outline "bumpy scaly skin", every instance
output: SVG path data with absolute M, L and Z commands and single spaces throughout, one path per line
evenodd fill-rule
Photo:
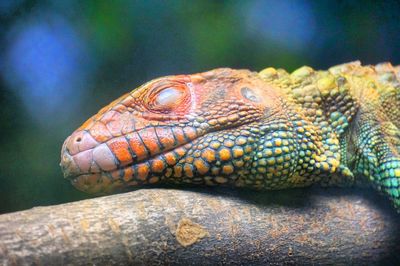
M 358 61 L 331 68 L 327 71 L 315 71 L 308 67 L 303 67 L 290 74 L 281 69 L 268 68 L 258 73 L 243 70 L 219 69 L 197 74 L 164 77 L 150 82 L 116 100 L 86 122 L 66 140 L 63 146 L 61 165 L 65 176 L 71 179 L 74 186 L 83 191 L 91 193 L 108 193 L 121 188 L 161 182 L 242 186 L 263 189 L 278 189 L 307 186 L 316 183 L 324 185 L 349 185 L 361 183 L 369 183 L 389 197 L 396 207 L 400 209 L 400 110 L 400 69 L 387 63 L 374 66 L 362 66 Z

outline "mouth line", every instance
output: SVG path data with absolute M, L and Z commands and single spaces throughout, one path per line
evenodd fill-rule
M 111 180 L 114 180 L 113 173 L 120 172 L 119 179 L 123 179 L 122 171 L 129 168 L 137 165 L 144 164 L 148 163 L 150 160 L 155 159 L 161 157 L 166 154 L 173 151 L 188 145 L 187 150 L 192 146 L 191 142 L 195 141 L 197 139 L 206 135 L 211 134 L 217 131 L 221 130 L 216 128 L 208 132 L 201 134 L 199 134 L 196 138 L 192 139 L 187 142 L 168 150 L 166 150 L 143 159 L 139 161 L 129 163 L 120 168 L 117 168 L 110 171 L 105 171 L 101 170 L 100 172 L 89 172 L 81 173 L 77 175 L 72 175 L 63 177 L 73 182 L 74 182 L 82 176 L 93 175 L 105 176 Z M 229 126 L 223 129 L 227 130 L 241 127 L 244 124 L 238 124 L 240 125 Z M 178 160 L 180 160 L 185 154 L 179 156 Z M 99 169 L 101 169 L 98 164 L 94 162 Z M 164 159 L 161 159 L 167 164 Z M 146 147 L 147 151 L 149 149 Z
M 121 180 L 123 176 L 120 172 L 124 170 L 133 167 L 137 165 L 145 164 L 152 160 L 152 159 L 156 159 L 161 157 L 166 154 L 175 150 L 183 147 L 188 145 L 190 145 L 186 148 L 189 149 L 191 145 L 190 142 L 187 142 L 175 147 L 172 149 L 166 150 L 148 157 L 141 160 L 140 161 L 132 162 L 123 166 L 124 167 L 117 168 L 109 171 L 105 171 L 101 170 L 100 172 L 87 172 L 76 175 L 65 176 L 64 178 L 69 180 L 72 182 L 76 181 L 78 179 L 82 176 L 93 175 L 105 176 L 110 179 L 115 179 L 113 176 L 114 173 L 118 172 Z M 177 157 L 178 160 L 182 158 L 184 155 Z M 162 160 L 167 164 L 164 159 L 160 159 Z M 94 162 L 97 166 L 100 169 L 96 162 Z M 203 135 L 199 135 L 199 137 L 201 136 Z M 195 140 L 194 138 L 192 141 Z
M 110 152 L 114 155 L 114 164 L 117 168 L 110 170 L 103 170 L 101 166 L 93 159 L 90 166 L 89 171 L 82 172 L 78 174 L 73 174 L 65 175 L 65 170 L 63 170 L 69 166 L 64 166 L 60 163 L 61 168 L 64 173 L 64 178 L 72 181 L 77 179 L 81 176 L 88 175 L 105 175 L 111 177 L 111 175 L 117 171 L 121 171 L 125 169 L 129 168 L 133 166 L 146 163 L 151 160 L 189 144 L 193 141 L 202 136 L 208 133 L 204 129 L 200 132 L 193 127 L 187 126 L 193 129 L 196 133 L 195 138 L 191 138 L 185 131 L 182 127 L 182 133 L 185 140 L 181 143 L 177 143 L 179 142 L 173 133 L 174 142 L 178 145 L 168 148 L 170 149 L 165 149 L 154 154 L 151 154 L 151 150 L 146 144 L 138 132 L 137 134 L 147 154 L 147 157 L 139 159 L 137 155 L 133 152 L 129 144 L 127 148 L 132 158 L 132 161 L 122 166 L 120 161 L 117 158 L 113 151 Z M 68 149 L 68 147 L 65 151 L 66 155 L 72 159 L 70 160 L 74 160 L 73 157 L 88 151 L 92 151 L 101 145 L 106 144 L 110 150 L 112 149 L 107 145 L 107 141 L 104 141 L 93 147 L 89 149 L 80 151 L 72 155 Z M 134 132 L 131 132 L 117 137 L 125 137 L 126 143 L 131 143 L 127 135 Z M 160 147 L 163 147 L 162 141 L 161 141 L 158 136 L 156 132 L 155 135 Z M 79 164 L 75 162 L 80 172 L 81 170 Z M 96 170 L 90 171 L 94 168 L 98 168 Z M 100 171 L 95 171 L 98 169 Z

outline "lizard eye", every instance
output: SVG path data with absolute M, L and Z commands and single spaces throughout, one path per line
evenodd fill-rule
M 253 102 L 260 102 L 260 100 L 259 96 L 255 94 L 253 90 L 247 87 L 243 87 L 242 89 L 241 87 L 241 93 L 243 97 Z
M 169 87 L 164 89 L 159 92 L 155 99 L 155 103 L 160 106 L 171 106 L 175 103 L 180 101 L 178 100 L 183 96 L 184 92 L 183 91 L 173 87 Z
M 166 84 L 165 86 L 161 86 L 157 88 L 155 88 L 149 96 L 148 106 L 152 111 L 161 112 L 169 112 L 178 107 L 187 100 L 189 94 L 187 88 L 184 84 L 177 83 L 179 84 Z

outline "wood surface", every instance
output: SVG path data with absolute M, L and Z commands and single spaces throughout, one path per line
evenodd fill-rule
M 5 265 L 158 265 L 170 265 L 227 264 L 231 265 L 252 264 L 315 264 L 356 265 L 395 264 L 399 262 L 400 240 L 399 216 L 387 202 L 370 190 L 316 188 L 261 192 L 210 188 L 185 190 L 157 188 L 147 189 L 53 206 L 39 207 L 24 211 L 0 215 L 0 264 Z

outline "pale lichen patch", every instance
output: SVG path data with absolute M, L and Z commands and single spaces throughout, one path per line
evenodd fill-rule
M 191 245 L 195 243 L 201 239 L 209 235 L 208 231 L 207 231 L 200 225 L 186 218 L 182 218 L 179 222 L 176 231 L 175 235 L 178 242 L 184 247 L 190 246 Z

